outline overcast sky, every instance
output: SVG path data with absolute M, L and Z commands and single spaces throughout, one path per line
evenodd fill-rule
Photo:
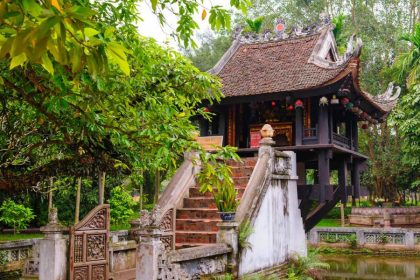
M 178 44 L 170 35 L 176 28 L 176 17 L 169 13 L 166 13 L 165 16 L 167 21 L 167 25 L 163 27 L 160 24 L 158 18 L 152 11 L 149 0 L 146 0 L 139 5 L 139 11 L 143 21 L 139 23 L 138 28 L 140 34 L 146 36 L 155 38 L 159 43 L 164 44 L 167 42 L 171 47 L 177 48 Z M 201 16 L 202 8 L 194 17 L 195 21 L 199 24 L 200 28 L 197 32 L 201 33 L 207 31 L 205 30 L 210 30 L 210 26 L 208 22 L 208 13 L 205 21 L 201 20 Z M 229 0 L 212 0 L 212 5 L 220 5 L 229 8 Z M 206 7 L 210 7 L 210 1 L 206 0 L 203 5 Z

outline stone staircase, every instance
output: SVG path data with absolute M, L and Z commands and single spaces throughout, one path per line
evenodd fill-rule
M 199 192 L 199 185 L 190 188 L 188 197 L 184 198 L 183 204 L 182 208 L 178 208 L 176 212 L 176 230 L 175 235 L 176 245 L 176 249 L 186 248 L 214 243 L 216 243 L 216 237 L 218 229 L 217 225 L 221 220 L 211 193 L 207 193 L 203 194 Z M 255 157 L 242 158 L 242 162 L 228 162 L 232 169 L 232 175 L 238 195 L 238 200 L 242 197 L 257 160 L 256 156 Z

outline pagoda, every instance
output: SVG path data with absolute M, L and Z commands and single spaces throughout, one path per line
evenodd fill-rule
M 346 52 L 341 56 L 338 52 L 332 25 L 327 21 L 320 25 L 316 25 L 303 29 L 295 29 L 287 35 L 283 22 L 277 24 L 275 33 L 267 32 L 263 34 L 243 34 L 237 35 L 231 46 L 218 63 L 209 72 L 220 77 L 222 84 L 222 91 L 225 96 L 221 103 L 208 108 L 214 115 L 212 121 L 200 120 L 200 136 L 223 136 L 223 144 L 237 147 L 241 157 L 254 156 L 258 149 L 261 137 L 259 131 L 264 124 L 270 124 L 275 131 L 273 139 L 277 149 L 294 151 L 297 156 L 297 166 L 300 207 L 306 230 L 311 228 L 340 200 L 345 203 L 350 194 L 354 200 L 360 196 L 360 174 L 366 167 L 367 156 L 359 152 L 358 143 L 358 128 L 383 122 L 396 103 L 401 89 L 390 84 L 385 93 L 373 96 L 362 89 L 359 82 L 360 66 L 361 41 L 353 36 L 349 39 Z M 338 185 L 331 182 L 333 177 L 338 178 Z

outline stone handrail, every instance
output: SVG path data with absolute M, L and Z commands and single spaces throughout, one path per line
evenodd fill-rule
M 236 213 L 235 221 L 239 223 L 243 222 L 245 220 L 249 220 L 255 212 L 258 204 L 258 201 L 269 177 L 270 171 L 269 165 L 270 166 L 269 162 L 271 158 L 270 154 L 266 153 L 260 155 L 254 168 L 254 170 L 247 185 Z
M 420 245 L 420 229 L 389 228 L 385 229 L 381 228 L 327 228 L 319 227 L 317 228 L 313 228 L 309 233 L 309 242 L 313 245 L 317 245 L 321 242 L 326 242 L 330 243 L 335 240 L 333 243 L 344 243 L 348 242 L 348 238 L 352 235 L 356 237 L 357 244 L 361 246 L 366 245 L 399 245 L 407 247 L 408 249 L 412 249 Z
M 200 168 L 193 163 L 194 153 L 190 153 L 185 156 L 185 159 L 167 186 L 162 194 L 159 198 L 158 205 L 161 211 L 161 219 L 165 214 L 165 213 L 171 209 L 178 207 L 181 204 L 185 194 L 191 186 L 195 184 L 195 176 Z
M 161 233 L 160 241 L 162 241 L 166 249 L 171 250 L 175 249 L 175 222 L 176 208 L 182 205 L 182 202 L 188 191 L 195 183 L 195 176 L 199 170 L 199 165 L 194 160 L 196 156 L 195 153 L 189 153 L 185 155 L 185 159 L 160 197 L 157 204 L 151 212 L 142 209 L 142 211 L 139 219 L 130 222 L 131 226 L 130 235 L 135 238 L 142 229 L 151 226 L 159 229 Z

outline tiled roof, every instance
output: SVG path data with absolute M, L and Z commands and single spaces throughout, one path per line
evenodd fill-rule
M 222 79 L 223 86 L 222 90 L 226 97 L 242 96 L 247 95 L 256 95 L 268 93 L 285 92 L 319 87 L 323 84 L 337 76 L 347 66 L 347 62 L 336 68 L 326 68 L 320 67 L 308 61 L 321 34 L 319 33 L 312 35 L 298 38 L 269 42 L 262 42 L 240 45 L 217 75 Z

